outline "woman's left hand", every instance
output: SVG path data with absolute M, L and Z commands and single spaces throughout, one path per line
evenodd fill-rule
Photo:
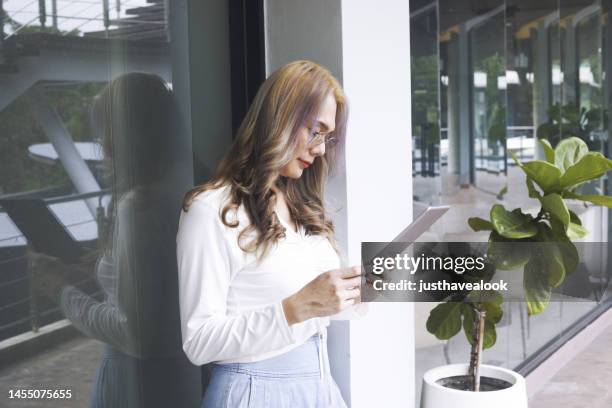
M 58 258 L 41 253 L 29 251 L 27 255 L 35 292 L 41 294 L 53 301 L 58 301 L 61 291 L 67 284 L 67 265 Z
M 360 301 L 360 289 L 362 272 L 361 267 L 356 266 L 328 271 L 321 274 L 293 295 L 283 300 L 283 309 L 289 325 L 301 322 L 314 317 L 320 317 L 333 315 Z

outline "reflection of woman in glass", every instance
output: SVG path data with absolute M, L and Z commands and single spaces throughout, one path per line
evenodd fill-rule
M 181 350 L 176 269 L 175 238 L 181 197 L 178 148 L 180 142 L 172 94 L 161 78 L 150 74 L 132 73 L 115 78 L 95 99 L 93 109 L 93 128 L 98 131 L 110 172 L 112 195 L 108 210 L 110 227 L 107 234 L 101 237 L 103 250 L 95 268 L 96 278 L 104 294 L 104 301 L 99 301 L 70 285 L 64 286 L 59 297 L 64 314 L 82 333 L 106 343 L 104 355 L 98 368 L 91 400 L 91 407 L 117 408 L 186 406 L 177 396 L 189 393 L 180 382 L 181 374 L 190 368 Z
M 337 387 L 330 376 L 326 342 L 326 327 L 331 316 L 359 301 L 360 268 L 341 268 L 334 241 L 333 226 L 324 211 L 323 191 L 328 170 L 333 161 L 334 145 L 344 137 L 347 115 L 345 98 L 338 82 L 327 70 L 311 62 L 297 61 L 281 68 L 270 76 L 261 87 L 240 128 L 234 143 L 211 181 L 192 190 L 185 197 L 177 239 L 183 348 L 191 361 L 197 365 L 214 362 L 211 379 L 203 403 L 203 407 L 238 406 L 271 407 L 345 407 Z

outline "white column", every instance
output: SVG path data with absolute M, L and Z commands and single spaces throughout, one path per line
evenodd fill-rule
M 342 38 L 344 87 L 350 101 L 350 116 L 346 149 L 346 175 L 348 254 L 351 264 L 360 263 L 360 246 L 362 241 L 389 241 L 412 221 L 410 58 L 410 17 L 408 0 L 387 0 L 375 3 L 368 0 L 342 0 Z M 386 303 L 382 304 L 370 304 L 366 318 L 349 322 L 350 360 L 350 398 L 352 407 L 405 407 L 414 405 L 414 309 L 412 303 Z
M 412 219 L 411 125 L 410 82 L 410 14 L 407 0 L 386 0 L 375 3 L 370 0 L 265 0 L 266 69 L 268 73 L 284 64 L 297 59 L 310 59 L 327 67 L 342 81 L 349 103 L 349 119 L 345 156 L 339 159 L 339 167 L 327 186 L 328 209 L 332 212 L 340 246 L 347 253 L 351 264 L 360 264 L 361 241 L 391 241 Z M 349 405 L 353 407 L 405 407 L 414 405 L 414 310 L 412 304 L 402 303 L 370 304 L 367 316 L 359 320 L 331 323 L 329 345 L 332 373 Z

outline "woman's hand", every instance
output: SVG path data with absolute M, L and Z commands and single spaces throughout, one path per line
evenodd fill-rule
M 59 300 L 59 297 L 65 285 L 82 283 L 90 279 L 95 279 L 95 264 L 99 255 L 97 251 L 93 250 L 84 250 L 84 254 L 75 262 L 70 264 L 66 264 L 59 258 L 36 252 L 32 250 L 28 250 L 27 256 L 29 261 L 29 266 L 33 281 L 35 292 L 55 302 Z
M 293 295 L 283 300 L 283 307 L 286 318 L 289 325 L 301 322 L 311 318 L 333 315 L 360 301 L 361 267 L 356 266 L 328 271 L 321 274 Z
M 29 266 L 32 276 L 35 292 L 46 297 L 53 302 L 58 302 L 59 295 L 67 283 L 67 267 L 59 258 L 47 255 L 43 253 L 38 253 L 30 250 L 28 253 Z

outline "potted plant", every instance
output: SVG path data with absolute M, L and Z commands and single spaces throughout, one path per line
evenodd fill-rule
M 512 157 L 525 174 L 529 197 L 540 201 L 540 209 L 536 216 L 525 213 L 519 208 L 509 211 L 499 204 L 492 205 L 489 220 L 470 218 L 467 223 L 475 231 L 490 231 L 487 252 L 495 269 L 508 270 L 522 268 L 524 297 L 528 313 L 532 316 L 543 312 L 549 304 L 552 291 L 563 283 L 566 277 L 576 269 L 579 261 L 578 252 L 572 240 L 583 238 L 588 233 L 577 214 L 568 209 L 566 200 L 578 200 L 612 208 L 612 197 L 604 195 L 581 195 L 575 191 L 583 183 L 600 178 L 612 169 L 612 161 L 600 153 L 590 152 L 585 142 L 576 136 L 560 141 L 554 150 L 547 140 L 540 140 L 547 159 L 523 163 Z M 480 364 L 483 350 L 492 347 L 496 340 L 496 325 L 501 319 L 503 298 L 499 293 L 482 301 L 465 293 L 452 295 L 432 310 L 427 321 L 427 330 L 441 340 L 448 340 L 463 330 L 471 346 L 469 364 L 455 364 L 434 368 L 424 375 L 420 408 L 436 408 L 450 405 L 456 408 L 503 407 L 521 408 L 527 406 L 525 379 L 519 374 L 508 369 Z M 529 251 L 501 251 L 499 245 L 520 243 Z

